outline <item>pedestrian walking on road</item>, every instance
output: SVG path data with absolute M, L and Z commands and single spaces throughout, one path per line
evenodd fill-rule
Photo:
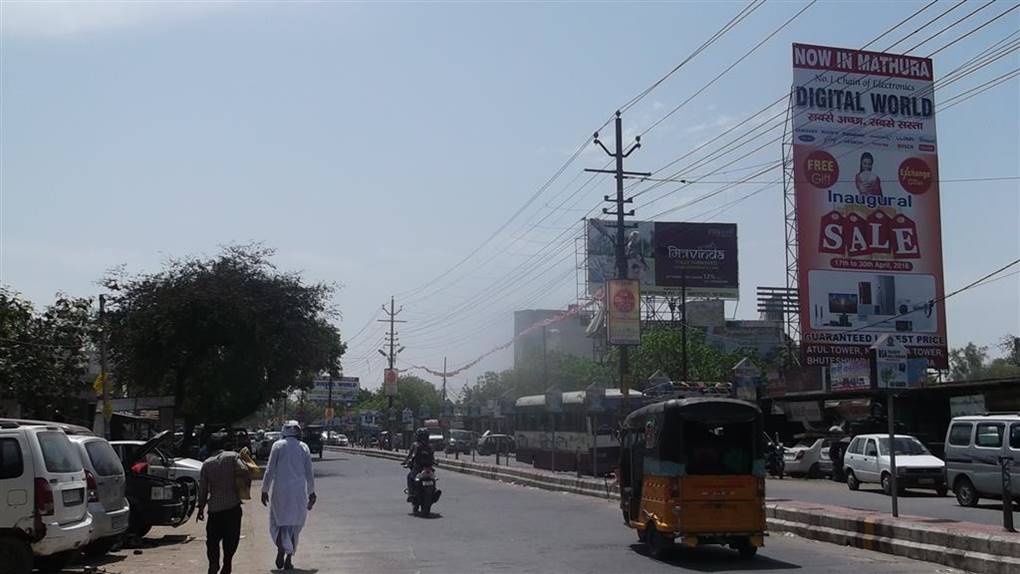
M 205 510 L 208 505 L 208 520 L 206 525 L 208 568 L 208 574 L 232 574 L 232 560 L 239 545 L 242 515 L 241 488 L 247 489 L 250 478 L 249 469 L 241 460 L 236 452 L 223 450 L 226 436 L 215 434 L 210 437 L 208 444 L 211 456 L 202 463 L 198 491 L 198 521 L 206 520 Z M 222 544 L 222 567 L 220 563 L 220 548 Z
M 306 521 L 307 513 L 314 506 L 316 499 L 311 457 L 308 446 L 300 441 L 301 429 L 298 421 L 288 421 L 282 428 L 282 438 L 273 444 L 263 481 L 261 499 L 264 506 L 270 504 L 270 534 L 277 549 L 276 568 L 288 570 L 293 569 L 292 558 L 296 551 L 300 532 Z

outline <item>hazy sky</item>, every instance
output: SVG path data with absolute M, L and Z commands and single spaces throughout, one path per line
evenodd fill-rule
M 614 110 L 682 60 L 740 10 L 745 3 L 566 4 L 128 3 L 2 3 L 0 280 L 43 306 L 59 291 L 81 296 L 98 293 L 97 278 L 119 263 L 132 272 L 156 270 L 167 256 L 216 253 L 223 243 L 259 241 L 277 249 L 276 264 L 314 280 L 337 281 L 341 331 L 353 341 L 345 369 L 372 388 L 381 382 L 381 325 L 371 322 L 392 293 L 404 304 L 401 365 L 458 366 L 509 340 L 516 308 L 562 308 L 576 299 L 574 244 L 579 219 L 613 188 L 609 179 L 583 187 L 582 167 L 603 167 L 605 155 L 592 146 L 476 255 L 444 275 L 504 224 Z M 915 2 L 820 2 L 642 139 L 645 146 L 628 160 L 629 170 L 656 170 L 781 97 L 791 84 L 790 43 L 860 47 L 923 5 Z M 1020 256 L 1020 183 L 1012 181 L 943 183 L 942 212 L 947 292 Z M 942 179 L 1020 176 L 1020 83 L 1017 78 L 938 115 Z M 760 185 L 741 185 L 662 219 L 727 221 L 739 223 L 741 302 L 726 305 L 730 316 L 755 319 L 754 288 L 784 285 L 782 189 L 776 185 L 735 204 Z M 699 89 L 806 4 L 772 0 L 624 114 L 628 137 L 644 130 Z M 1020 333 L 1020 278 L 1014 275 L 947 301 L 950 344 L 992 344 L 1005 333 Z M 1020 28 L 1016 11 L 935 56 L 935 74 L 945 73 Z M 939 102 L 1017 68 L 1020 58 L 1014 53 L 936 93 Z M 927 55 L 1010 6 L 996 2 L 911 53 Z M 755 173 L 747 168 L 781 158 L 777 142 L 706 179 L 723 182 Z M 683 188 L 648 207 L 637 201 L 638 217 L 647 217 L 723 186 L 704 184 Z M 911 47 L 981 5 L 970 2 L 896 47 Z M 943 1 L 875 45 L 881 50 L 952 5 Z M 498 352 L 453 381 L 455 388 L 487 369 L 510 366 L 512 353 Z M 779 134 L 775 132 L 686 176 L 704 175 Z M 676 165 L 681 169 L 730 140 L 726 137 Z M 647 199 L 681 187 L 673 183 L 643 196 Z M 522 263 L 548 245 L 537 265 Z M 775 170 L 755 180 L 770 181 L 781 175 Z

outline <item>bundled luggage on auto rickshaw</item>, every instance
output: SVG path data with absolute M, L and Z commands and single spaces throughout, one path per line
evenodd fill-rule
M 637 531 L 639 540 L 647 544 L 653 556 L 658 557 L 675 544 L 692 547 L 704 544 L 724 544 L 738 550 L 742 557 L 750 558 L 763 546 L 765 533 L 765 465 L 762 440 L 762 416 L 758 407 L 748 402 L 725 398 L 684 398 L 652 404 L 633 412 L 626 418 L 621 439 L 621 507 L 625 523 Z

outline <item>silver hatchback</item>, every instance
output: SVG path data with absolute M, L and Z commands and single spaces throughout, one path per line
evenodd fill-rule
M 115 546 L 128 528 L 130 512 L 130 508 L 126 495 L 126 484 L 125 473 L 120 460 L 110 444 L 103 438 L 90 434 L 75 434 L 68 437 L 79 452 L 85 469 L 88 486 L 88 509 L 93 518 L 93 536 L 85 550 L 88 555 L 103 555 Z

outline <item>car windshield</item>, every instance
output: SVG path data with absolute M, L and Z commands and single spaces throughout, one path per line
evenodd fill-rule
M 813 447 L 816 443 L 818 441 L 814 439 L 810 440 L 806 439 L 802 439 L 797 442 L 792 448 L 796 448 L 809 449 Z
M 55 431 L 47 431 L 38 434 L 38 439 L 47 471 L 57 473 L 79 472 L 83 470 L 82 462 L 70 441 L 63 432 Z
M 929 454 L 927 448 L 916 439 L 911 437 L 895 437 L 895 453 L 898 455 L 922 455 Z M 889 438 L 880 438 L 879 440 L 881 453 L 885 456 L 889 451 L 888 447 L 889 443 Z
M 451 431 L 451 438 L 459 440 L 469 440 L 471 435 L 470 431 Z

